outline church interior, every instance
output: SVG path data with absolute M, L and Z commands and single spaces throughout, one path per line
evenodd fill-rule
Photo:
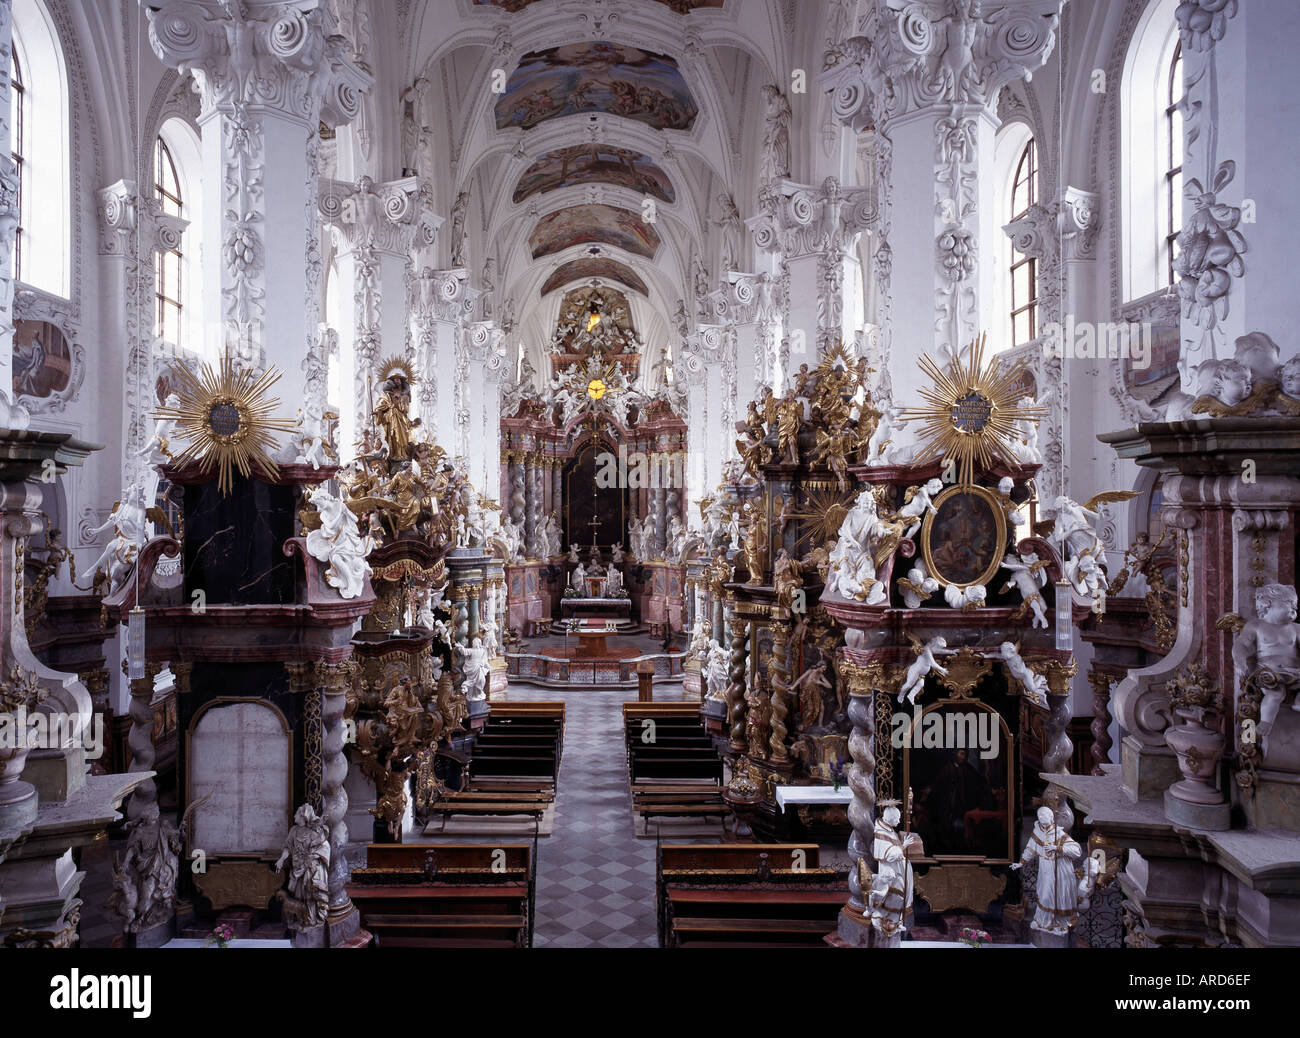
M 910 948 L 1276 948 L 1300 946 L 1300 537 L 1300 354 L 1283 326 L 1297 315 L 1284 230 L 1300 213 L 1288 170 L 1300 165 L 1293 57 L 1300 5 L 1259 0 L 0 0 L 0 635 L 0 947 L 73 949 Z

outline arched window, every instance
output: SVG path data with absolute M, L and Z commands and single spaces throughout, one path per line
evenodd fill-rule
M 179 248 L 158 252 L 155 258 L 155 287 L 156 303 L 155 336 L 178 347 L 185 346 L 182 317 L 185 308 L 182 301 L 183 277 L 183 252 Z M 155 143 L 154 168 L 155 195 L 165 214 L 185 218 L 185 204 L 175 162 L 165 141 L 160 136 Z
M 1010 279 L 1009 311 L 1011 327 L 1010 346 L 1018 346 L 1033 340 L 1037 334 L 1037 260 L 1013 250 L 1009 269 Z M 1037 203 L 1037 162 L 1035 141 L 1031 136 L 1020 153 L 1012 183 L 1009 221 L 1019 220 L 1027 214 L 1031 206 Z
M 177 347 L 212 360 L 214 344 L 205 342 L 203 325 L 200 269 L 202 193 L 200 141 L 196 132 L 183 118 L 171 117 L 162 122 L 155 142 L 152 167 L 154 197 L 160 204 L 162 213 L 188 221 L 177 248 L 155 254 L 155 337 Z
M 1125 58 L 1120 98 L 1120 229 L 1122 237 L 1122 290 L 1125 301 L 1141 298 L 1173 284 L 1174 242 L 1182 222 L 1182 115 L 1179 105 L 1183 95 L 1183 62 L 1175 14 L 1179 0 L 1153 0 L 1137 23 Z
M 16 279 L 50 294 L 67 299 L 70 291 L 71 271 L 70 223 L 71 171 L 67 76 L 64 59 L 53 24 L 39 0 L 14 0 L 11 75 L 13 81 L 11 146 L 20 182 L 19 234 L 15 254 Z
M 13 266 L 14 278 L 19 281 L 24 280 L 23 260 L 25 229 L 23 221 L 24 184 L 25 176 L 24 157 L 27 151 L 27 95 L 21 62 L 16 48 L 11 48 L 11 155 L 18 184 L 18 207 L 19 221 L 15 236 L 15 246 Z
M 1184 91 L 1181 39 L 1175 48 L 1167 80 L 1167 102 L 1165 112 L 1166 152 L 1165 190 L 1166 198 L 1165 248 L 1166 270 L 1166 284 L 1173 285 L 1175 281 L 1176 240 L 1182 226 L 1182 198 L 1183 134 L 1181 102 Z

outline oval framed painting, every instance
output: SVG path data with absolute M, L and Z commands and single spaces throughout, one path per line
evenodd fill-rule
M 934 511 L 927 513 L 923 522 L 920 539 L 923 558 L 928 571 L 943 584 L 963 588 L 978 584 L 987 584 L 999 569 L 1006 549 L 1007 535 L 1006 517 L 1000 499 L 987 488 L 969 485 L 953 485 L 936 497 Z

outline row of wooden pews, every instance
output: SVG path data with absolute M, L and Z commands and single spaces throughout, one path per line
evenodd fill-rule
M 427 948 L 519 948 L 532 946 L 536 857 L 528 844 L 445 844 L 431 845 L 369 844 L 366 867 L 354 869 L 347 893 L 361 913 L 362 926 L 372 934 L 378 947 Z
M 658 849 L 656 899 L 660 947 L 709 948 L 773 947 L 778 948 L 829 948 L 823 938 L 834 931 L 848 893 L 845 873 L 819 864 L 819 847 L 815 844 L 662 844 Z
M 721 795 L 722 766 L 711 739 L 703 729 L 697 703 L 624 703 L 623 712 L 628 766 L 635 814 L 642 818 L 646 826 L 671 818 L 692 818 L 704 821 L 718 819 L 725 839 L 725 823 L 729 810 Z

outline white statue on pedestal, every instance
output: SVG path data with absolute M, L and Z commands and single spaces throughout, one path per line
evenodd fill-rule
M 680 518 L 673 515 L 669 520 L 665 553 L 665 558 L 671 561 L 679 559 L 685 546 L 686 536 L 686 529 Z
M 307 534 L 306 543 L 308 553 L 319 561 L 327 563 L 325 578 L 328 585 L 337 589 L 343 599 L 357 598 L 363 593 L 366 579 L 371 570 L 366 557 L 374 545 L 368 537 L 363 538 L 358 531 L 357 518 L 344 501 L 332 494 L 326 484 L 321 484 L 308 493 L 308 501 L 319 513 L 321 526 Z
M 1038 444 L 1038 422 L 1030 419 L 1022 419 L 1015 423 L 1016 436 L 1013 440 L 1012 449 L 1023 464 L 1042 464 L 1043 456 Z M 1033 397 L 1026 396 L 1020 400 L 1020 407 L 1027 408 L 1038 406 Z
M 579 545 L 576 543 L 572 543 L 567 558 L 570 563 L 578 564 L 581 561 Z
M 999 653 L 1009 674 L 1021 683 L 1028 699 L 1038 707 L 1048 708 L 1047 694 L 1048 684 L 1046 676 L 1032 671 L 1020 655 L 1017 646 L 1008 640 L 1000 644 Z
M 949 672 L 939 664 L 936 657 L 940 655 L 953 655 L 956 651 L 947 648 L 946 637 L 936 636 L 924 645 L 914 638 L 911 639 L 914 648 L 918 653 L 917 657 L 909 667 L 897 698 L 900 703 L 906 696 L 910 704 L 914 704 L 917 697 L 923 689 L 926 676 L 932 671 L 945 675 Z
M 1038 859 L 1037 902 L 1029 928 L 1055 934 L 1067 934 L 1076 921 L 1078 904 L 1077 881 L 1073 865 L 1082 855 L 1081 847 L 1058 822 L 1052 808 L 1043 805 L 1037 812 L 1037 821 L 1018 863 L 1010 867 L 1015 870 L 1033 860 Z
M 586 567 L 580 561 L 573 571 L 570 578 L 570 586 L 582 597 L 587 597 L 586 576 Z
M 923 841 L 916 833 L 898 833 L 901 816 L 896 801 L 883 801 L 884 809 L 874 828 L 871 852 L 876 864 L 876 870 L 867 899 L 867 904 L 873 927 L 884 936 L 892 937 L 904 930 L 913 907 L 914 886 L 911 859 L 924 855 Z
M 624 585 L 621 571 L 611 566 L 608 569 L 604 597 L 609 598 L 620 598 Z
M 297 412 L 297 425 L 290 435 L 289 444 L 295 451 L 293 460 L 295 464 L 310 464 L 313 469 L 319 469 L 323 465 L 329 464 L 333 453 L 330 447 L 324 428 L 324 422 L 321 416 L 310 414 L 300 407 Z
M 728 673 L 730 661 L 730 655 L 726 648 L 715 643 L 709 647 L 703 672 L 707 687 L 707 698 L 714 700 L 721 700 L 725 698 L 725 691 L 729 683 Z
M 625 560 L 626 556 L 622 546 L 622 541 L 615 543 L 611 548 L 611 562 L 615 565 L 621 565 Z
M 1043 571 L 1047 565 L 1047 560 L 1039 560 L 1036 553 L 1032 552 L 1026 554 L 1008 554 L 1003 560 L 1002 566 L 1011 572 L 1011 577 L 1001 590 L 1008 591 L 1013 584 L 1020 593 L 1023 601 L 1033 614 L 1032 627 L 1045 629 L 1049 627 L 1045 602 L 1040 590 L 1046 583 L 1046 576 Z
M 883 534 L 871 488 L 860 492 L 854 507 L 846 516 L 841 525 L 836 544 L 829 555 L 829 569 L 826 590 L 871 605 L 884 603 L 887 599 L 887 593 L 883 583 L 877 580 L 874 556 L 877 538 Z
M 295 813 L 293 826 L 286 837 L 281 854 L 274 866 L 274 871 L 279 874 L 287 860 L 290 866 L 287 889 L 282 892 L 286 920 L 293 926 L 308 928 L 324 924 L 328 904 L 328 872 L 331 854 L 327 827 L 309 804 L 303 804 Z
M 486 690 L 490 672 L 489 651 L 483 646 L 482 637 L 475 637 L 471 645 L 461 647 L 462 667 L 464 678 L 462 688 L 468 701 L 483 701 L 486 697 Z

